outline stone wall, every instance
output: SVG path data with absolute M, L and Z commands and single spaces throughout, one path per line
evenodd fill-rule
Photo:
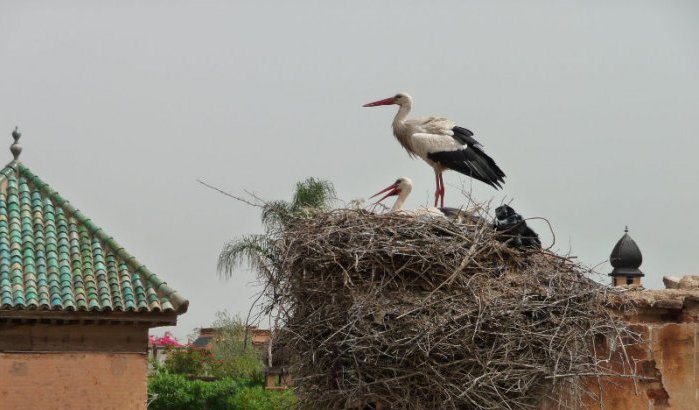
M 630 347 L 627 351 L 634 364 L 636 374 L 642 378 L 635 381 L 630 378 L 609 378 L 589 381 L 590 391 L 599 397 L 588 400 L 587 407 L 593 409 L 633 410 L 638 409 L 699 409 L 699 346 L 698 342 L 699 330 L 699 291 L 666 289 L 657 291 L 630 290 L 629 294 L 637 307 L 637 311 L 626 318 L 641 335 L 644 341 L 637 345 Z

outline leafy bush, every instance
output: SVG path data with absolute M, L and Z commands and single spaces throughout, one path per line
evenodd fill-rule
M 149 383 L 149 394 L 151 398 L 149 409 L 156 410 L 185 410 L 198 409 L 207 410 L 230 409 L 226 402 L 240 389 L 240 383 L 231 379 L 225 379 L 213 382 L 206 382 L 197 380 L 191 381 L 182 375 L 162 373 L 150 378 Z
M 211 353 L 205 350 L 190 348 L 175 348 L 169 349 L 165 363 L 165 368 L 168 372 L 172 373 L 190 375 L 206 375 L 213 364 L 213 357 Z
M 211 347 L 212 361 L 212 375 L 220 377 L 226 377 L 251 379 L 262 382 L 264 366 L 262 360 L 263 354 L 253 347 L 250 333 L 246 333 L 246 327 L 243 320 L 237 316 L 231 316 L 226 312 L 218 312 L 214 326 L 218 329 L 217 336 L 214 340 Z
M 278 391 L 274 391 L 264 390 L 262 386 L 252 386 L 242 388 L 233 396 L 229 398 L 228 403 L 231 409 L 262 410 L 268 410 L 273 409 L 278 410 L 295 409 L 297 403 L 296 398 L 292 391 L 288 390 Z
M 237 379 L 251 379 L 262 383 L 264 366 L 262 360 L 264 354 L 253 347 L 250 333 L 246 333 L 246 327 L 239 316 L 232 317 L 227 312 L 219 312 L 213 326 L 217 329 L 215 338 L 211 344 L 211 350 L 201 349 L 191 347 L 169 348 L 163 368 L 170 373 L 199 376 L 227 377 Z
M 214 381 L 189 380 L 182 375 L 163 372 L 150 377 L 148 387 L 150 400 L 148 406 L 149 410 L 269 410 L 283 410 L 295 408 L 296 404 L 296 398 L 291 391 L 268 391 L 263 389 L 261 384 L 247 380 L 226 378 Z

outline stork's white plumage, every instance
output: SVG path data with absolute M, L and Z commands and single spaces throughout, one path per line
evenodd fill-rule
M 413 216 L 446 217 L 444 210 L 433 207 L 421 207 L 413 211 L 403 210 L 403 206 L 413 187 L 413 184 L 411 179 L 407 177 L 401 177 L 392 184 L 370 197 L 372 198 L 384 193 L 386 194 L 377 201 L 376 204 L 391 196 L 398 196 L 390 211 Z
M 450 219 L 462 224 L 474 226 L 483 224 L 482 218 L 462 208 L 442 207 L 421 207 L 415 210 L 403 210 L 403 206 L 413 187 L 412 180 L 407 177 L 401 177 L 392 184 L 370 197 L 372 198 L 384 193 L 386 194 L 378 200 L 375 204 L 379 203 L 391 196 L 398 196 L 390 211 L 404 215 L 413 216 L 419 218 L 433 218 L 438 217 Z
M 473 138 L 473 133 L 467 129 L 457 126 L 451 121 L 445 118 L 437 117 L 406 119 L 412 106 L 412 99 L 407 93 L 399 93 L 393 97 L 367 104 L 363 107 L 370 107 L 384 105 L 398 105 L 399 109 L 393 121 L 393 129 L 394 135 L 411 157 L 418 156 L 428 163 L 434 170 L 436 179 L 435 206 L 439 204 L 444 207 L 444 186 L 442 174 L 444 170 L 451 169 L 479 180 L 498 189 L 504 181 L 505 173 L 498 167 L 493 159 L 486 155 L 481 144 Z

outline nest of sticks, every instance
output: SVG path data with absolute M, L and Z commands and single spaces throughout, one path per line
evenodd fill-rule
M 539 250 L 526 252 L 514 250 L 497 240 L 496 233 L 484 217 L 468 213 L 460 221 L 444 218 L 423 218 L 395 213 L 378 215 L 359 210 L 338 210 L 312 214 L 294 221 L 279 235 L 280 265 L 275 274 L 266 278 L 269 309 L 278 308 L 284 325 L 275 342 L 278 347 L 291 352 L 293 381 L 303 408 L 350 408 L 441 409 L 534 409 L 544 400 L 561 408 L 576 408 L 585 397 L 584 378 L 610 374 L 609 361 L 628 363 L 621 349 L 604 349 L 608 356 L 600 358 L 599 344 L 623 346 L 637 339 L 621 319 L 608 305 L 609 292 L 620 292 L 588 279 L 586 270 L 566 257 Z

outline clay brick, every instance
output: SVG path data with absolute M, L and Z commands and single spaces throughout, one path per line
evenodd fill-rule
M 51 410 L 145 410 L 147 394 L 147 362 L 145 354 L 135 353 L 0 353 L 0 410 L 34 409 Z

